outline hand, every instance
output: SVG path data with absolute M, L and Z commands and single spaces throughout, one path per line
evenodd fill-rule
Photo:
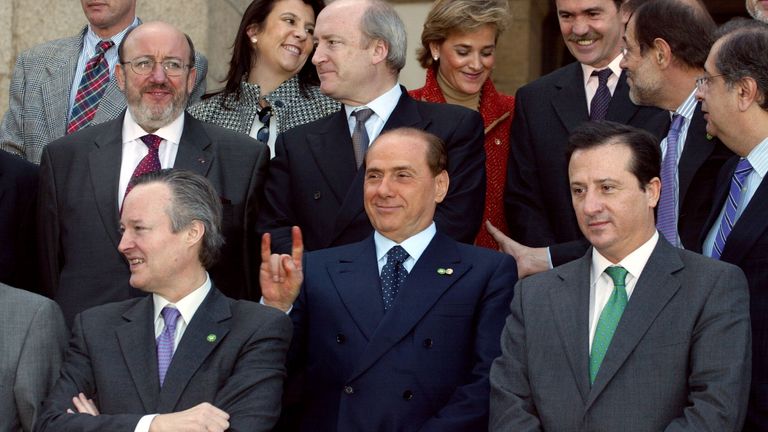
M 81 391 L 77 396 L 72 398 L 72 402 L 77 410 L 77 413 L 88 414 L 93 416 L 97 416 L 100 414 L 98 409 L 92 399 L 87 398 Z M 71 409 L 67 409 L 67 413 L 72 414 L 76 413 Z
M 184 411 L 173 413 L 157 415 L 151 422 L 149 432 L 225 432 L 229 427 L 229 414 L 209 403 L 205 402 Z
M 521 279 L 527 276 L 549 270 L 549 260 L 547 248 L 530 248 L 519 243 L 510 238 L 486 220 L 485 225 L 489 233 L 500 246 L 501 251 L 514 257 L 516 261 L 518 270 L 518 277 Z
M 259 278 L 264 304 L 280 309 L 285 312 L 289 311 L 298 295 L 303 279 L 302 263 L 303 249 L 303 242 L 300 227 L 294 226 L 292 230 L 292 254 L 271 254 L 270 233 L 263 234 L 261 245 L 261 262 Z

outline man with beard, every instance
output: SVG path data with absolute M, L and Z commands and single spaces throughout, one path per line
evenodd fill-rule
M 746 6 L 747 10 L 751 16 L 755 19 L 763 22 L 768 23 L 768 1 L 762 0 L 746 0 Z
M 253 295 L 250 270 L 257 268 L 249 249 L 257 241 L 249 241 L 262 190 L 269 154 L 267 147 L 246 136 L 201 122 L 183 113 L 198 72 L 193 65 L 193 45 L 188 37 L 168 24 L 156 22 L 140 25 L 126 35 L 119 49 L 120 64 L 116 67 L 116 79 L 127 100 L 128 109 L 118 119 L 82 130 L 53 142 L 44 149 L 41 163 L 40 204 L 38 210 L 39 249 L 43 256 L 42 279 L 44 288 L 61 306 L 68 324 L 81 311 L 92 306 L 126 299 L 141 293 L 129 286 L 129 265 L 117 249 L 120 240 L 119 215 L 131 179 L 145 173 L 165 168 L 183 168 L 206 176 L 218 191 L 224 209 L 223 232 L 226 240 L 221 260 L 209 271 L 216 286 L 229 297 L 246 298 Z

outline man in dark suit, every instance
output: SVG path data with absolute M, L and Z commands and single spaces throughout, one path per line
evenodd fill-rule
M 116 69 L 117 80 L 128 101 L 128 110 L 118 119 L 71 134 L 46 146 L 41 166 L 41 185 L 38 218 L 40 249 L 45 252 L 42 273 L 44 286 L 62 307 L 66 320 L 70 324 L 75 314 L 89 307 L 138 295 L 127 283 L 129 265 L 116 249 L 120 236 L 118 224 L 120 208 L 131 178 L 146 171 L 171 167 L 188 169 L 208 178 L 219 193 L 224 209 L 223 231 L 227 241 L 222 252 L 224 259 L 210 271 L 214 281 L 225 294 L 235 298 L 257 297 L 254 277 L 250 273 L 258 264 L 258 251 L 253 255 L 249 249 L 258 245 L 254 227 L 269 156 L 267 147 L 244 135 L 200 122 L 183 112 L 196 77 L 192 66 L 193 46 L 186 36 L 167 24 L 156 22 L 142 24 L 126 35 L 119 51 L 122 62 Z
M 501 340 L 502 356 L 494 361 L 491 371 L 490 431 L 713 431 L 739 431 L 744 420 L 749 385 L 750 353 L 749 298 L 745 275 L 737 268 L 670 245 L 655 229 L 654 210 L 660 197 L 660 153 L 657 141 L 649 132 L 611 122 L 587 122 L 570 137 L 569 172 L 572 200 L 580 227 L 593 248 L 580 259 L 519 281 Z
M 4 152 L 0 152 L 0 282 L 13 286 L 37 292 L 41 290 L 38 285 L 38 270 L 36 252 L 36 230 L 34 219 L 38 185 L 38 167 L 22 159 Z
M 75 321 L 71 343 L 60 376 L 46 402 L 35 431 L 207 431 L 271 431 L 279 417 L 286 356 L 292 333 L 290 320 L 277 310 L 251 302 L 227 298 L 216 288 L 205 270 L 217 259 L 224 240 L 221 232 L 222 210 L 218 193 L 204 177 L 184 170 L 161 170 L 137 178 L 125 200 L 120 225 L 123 234 L 118 248 L 131 264 L 130 284 L 153 295 L 96 307 L 79 314 Z
M 306 249 L 312 250 L 359 241 L 371 234 L 372 228 L 364 212 L 362 199 L 364 169 L 360 169 L 367 146 L 384 130 L 407 126 L 429 131 L 444 140 L 448 149 L 448 171 L 452 180 L 446 199 L 438 206 L 435 221 L 441 232 L 459 241 L 473 243 L 482 217 L 485 188 L 485 172 L 482 119 L 478 113 L 458 106 L 426 103 L 411 99 L 397 81 L 406 58 L 406 37 L 404 25 L 391 6 L 383 0 L 345 1 L 333 2 L 318 15 L 314 37 L 319 41 L 312 60 L 317 67 L 321 82 L 321 91 L 344 104 L 340 112 L 280 134 L 276 144 L 276 156 L 271 162 L 269 179 L 265 188 L 265 207 L 259 216 L 259 231 L 271 233 L 275 251 L 288 252 L 291 246 L 291 225 L 301 226 Z
M 566 45 L 577 61 L 553 72 L 519 89 L 516 95 L 515 113 L 510 136 L 510 154 L 505 195 L 505 212 L 513 240 L 529 247 L 550 247 L 551 263 L 557 265 L 580 256 L 584 248 L 581 242 L 571 243 L 582 238 L 570 201 L 565 150 L 569 134 L 582 123 L 602 118 L 655 131 L 661 128 L 663 120 L 658 109 L 637 106 L 630 101 L 626 76 L 620 68 L 623 29 L 624 25 L 620 8 L 623 0 L 557 0 L 556 4 L 561 32 Z M 534 261 L 542 269 L 549 268 L 546 250 L 542 260 Z M 530 257 L 515 253 L 519 265 L 526 266 Z
M 703 254 L 740 266 L 749 281 L 753 341 L 752 348 L 753 363 L 750 400 L 744 431 L 768 431 L 768 324 L 768 201 L 768 183 L 764 180 L 768 169 L 768 57 L 754 54 L 768 51 L 768 26 L 757 21 L 744 20 L 727 24 L 720 32 L 721 36 L 714 44 L 705 65 L 706 72 L 698 82 L 698 93 L 707 121 L 707 131 L 721 139 L 736 155 L 723 166 L 718 180 L 713 207 L 702 234 Z
M 479 431 L 488 429 L 488 367 L 499 351 L 499 336 L 516 277 L 514 261 L 506 255 L 460 243 L 441 233 L 433 221 L 436 205 L 445 198 L 449 185 L 444 144 L 437 137 L 412 127 L 383 132 L 366 154 L 364 196 L 365 210 L 376 232 L 361 242 L 309 253 L 302 264 L 300 228 L 294 228 L 294 256 L 269 255 L 269 234 L 262 242 L 261 282 L 266 302 L 290 313 L 295 325 L 289 365 L 289 381 L 303 376 L 298 406 L 299 431 Z

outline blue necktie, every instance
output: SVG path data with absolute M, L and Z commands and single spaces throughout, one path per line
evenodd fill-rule
M 678 114 L 674 114 L 672 124 L 667 136 L 667 147 L 661 169 L 661 194 L 659 204 L 658 213 L 657 228 L 667 240 L 673 245 L 678 246 L 678 241 L 676 217 L 677 210 L 676 189 L 677 156 L 678 152 L 678 143 L 679 137 L 684 121 L 684 117 Z
M 387 253 L 387 262 L 383 267 L 381 273 L 381 285 L 385 311 L 389 309 L 393 303 L 397 295 L 400 288 L 403 284 L 408 273 L 402 263 L 410 256 L 401 246 L 397 245 L 391 248 Z
M 741 158 L 733 174 L 728 197 L 725 204 L 725 210 L 715 237 L 712 252 L 712 258 L 719 259 L 724 249 L 728 237 L 735 223 L 736 216 L 739 203 L 744 186 L 744 182 L 746 178 L 751 172 L 753 168 L 747 159 Z
M 611 99 L 611 94 L 607 84 L 609 78 L 612 74 L 611 68 L 607 68 L 600 71 L 593 71 L 592 75 L 598 77 L 598 87 L 590 105 L 590 120 L 594 121 L 603 120 L 606 116 Z
M 162 309 L 161 313 L 165 323 L 165 327 L 161 334 L 157 337 L 157 349 L 158 365 L 159 381 L 162 388 L 165 377 L 173 356 L 174 350 L 174 343 L 177 321 L 180 315 L 180 313 L 178 309 L 167 306 Z

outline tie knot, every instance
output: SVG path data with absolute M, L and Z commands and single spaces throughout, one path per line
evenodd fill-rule
M 102 55 L 109 49 L 114 45 L 114 42 L 110 40 L 105 40 L 107 41 L 100 41 L 96 48 L 95 55 Z
M 141 137 L 141 140 L 151 149 L 157 150 L 162 140 L 162 138 L 156 135 L 152 134 L 148 134 L 146 135 Z
M 605 273 L 609 275 L 613 281 L 615 287 L 620 287 L 625 288 L 625 279 L 628 273 L 628 272 L 624 267 L 618 266 L 611 266 L 605 269 Z
M 398 245 L 391 247 L 391 249 L 387 252 L 388 264 L 390 261 L 394 264 L 402 264 L 409 256 L 405 249 Z
M 606 85 L 608 80 L 612 74 L 612 70 L 609 68 L 605 68 L 605 69 L 598 71 L 596 70 L 592 72 L 592 76 L 597 76 L 598 78 L 599 85 Z
M 177 319 L 181 315 L 178 309 L 168 306 L 167 306 L 162 309 L 161 314 L 164 320 L 166 327 L 173 329 L 175 329 Z
M 372 109 L 368 108 L 362 108 L 364 109 L 360 109 L 353 112 L 352 115 L 356 118 L 357 122 L 365 123 L 373 114 L 374 113 Z
M 734 172 L 734 176 L 740 181 L 738 182 L 743 182 L 746 177 L 753 169 L 752 165 L 750 163 L 747 158 L 741 158 Z

